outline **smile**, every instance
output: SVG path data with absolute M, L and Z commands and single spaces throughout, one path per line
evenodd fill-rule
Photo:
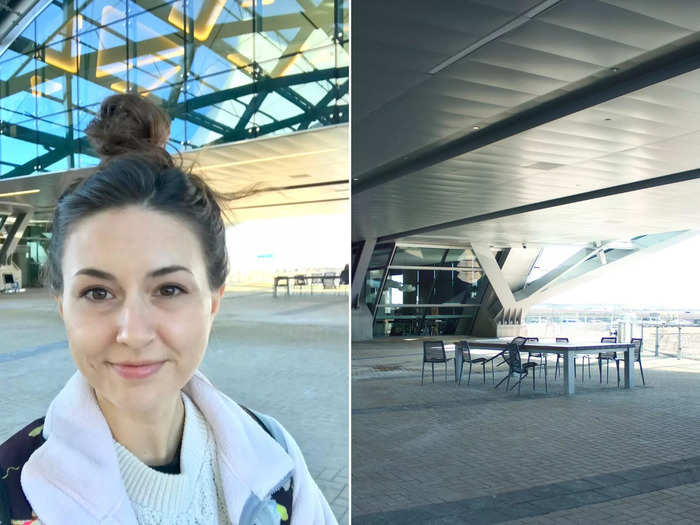
M 161 368 L 165 361 L 160 362 L 136 364 L 120 364 L 112 363 L 112 366 L 119 375 L 127 379 L 143 379 L 152 376 Z

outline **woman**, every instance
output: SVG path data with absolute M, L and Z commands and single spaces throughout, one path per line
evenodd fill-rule
M 47 274 L 65 326 L 70 349 L 78 370 L 50 405 L 45 420 L 36 420 L 0 447 L 0 521 L 4 507 L 13 523 L 78 524 L 106 523 L 115 524 L 323 524 L 336 522 L 322 494 L 310 476 L 300 450 L 289 434 L 271 417 L 249 413 L 219 391 L 197 370 L 207 346 L 211 326 L 221 304 L 228 267 L 224 226 L 217 197 L 200 178 L 176 168 L 163 147 L 168 135 L 169 119 L 157 108 L 134 95 L 109 97 L 103 104 L 99 116 L 87 131 L 103 161 L 97 172 L 60 197 L 55 211 Z

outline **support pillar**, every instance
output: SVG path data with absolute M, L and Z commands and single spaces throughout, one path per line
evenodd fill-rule
M 364 284 L 369 265 L 376 243 L 376 238 L 371 239 L 366 239 L 363 244 L 358 263 L 352 275 L 351 296 L 351 304 L 356 307 L 357 300 Z

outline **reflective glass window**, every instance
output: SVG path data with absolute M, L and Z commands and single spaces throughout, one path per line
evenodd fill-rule
M 257 0 L 195 0 L 191 1 L 127 0 L 75 0 L 71 2 L 49 4 L 0 57 L 0 126 L 16 126 L 5 135 L 24 143 L 19 147 L 0 149 L 1 177 L 15 177 L 39 171 L 76 167 L 93 162 L 94 155 L 83 133 L 104 98 L 115 93 L 135 92 L 162 105 L 173 117 L 173 134 L 167 148 L 182 150 L 245 139 L 267 134 L 288 133 L 348 121 L 347 1 Z M 35 161 L 19 163 L 33 149 Z

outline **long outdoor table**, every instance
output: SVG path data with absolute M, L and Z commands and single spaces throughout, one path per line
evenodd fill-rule
M 581 343 L 527 342 L 521 346 L 521 351 L 540 353 L 562 353 L 564 364 L 564 390 L 566 394 L 571 395 L 575 394 L 574 365 L 574 358 L 576 354 L 586 353 L 591 354 L 602 352 L 624 352 L 625 371 L 624 376 L 624 388 L 629 389 L 633 387 L 634 379 L 634 343 Z M 497 350 L 503 352 L 512 339 L 467 339 L 471 349 Z M 455 371 L 457 376 L 457 369 L 461 370 L 462 358 L 461 352 L 455 352 Z
M 278 286 L 281 286 L 280 282 L 284 281 L 286 285 L 287 293 L 288 297 L 290 294 L 290 285 L 289 281 L 293 278 L 286 276 L 275 276 L 274 278 L 273 293 L 273 297 L 277 297 L 277 290 Z
M 327 275 L 312 274 L 308 275 L 297 274 L 293 276 L 284 276 L 282 275 L 274 277 L 273 292 L 273 297 L 277 297 L 277 289 L 283 281 L 286 286 L 288 297 L 290 294 L 290 281 L 294 281 L 298 277 L 302 277 L 310 284 L 311 295 L 313 292 L 313 283 L 314 279 L 320 279 L 322 284 L 323 279 L 333 279 L 334 283 L 337 279 L 339 281 L 341 276 L 339 274 Z

